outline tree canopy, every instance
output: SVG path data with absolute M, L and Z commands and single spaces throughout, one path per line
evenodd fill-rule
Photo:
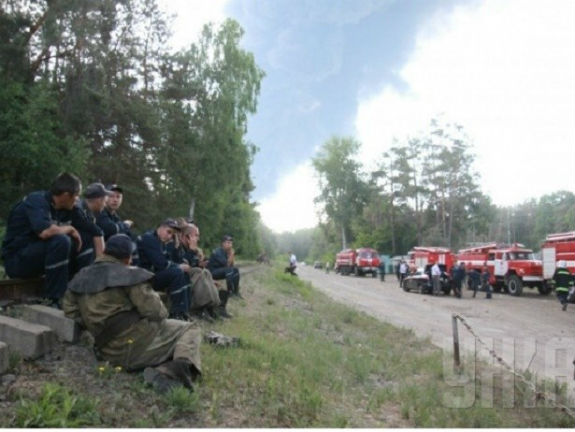
M 194 201 L 194 218 L 201 228 L 204 243 L 215 246 L 223 233 L 233 234 L 241 254 L 256 255 L 262 247 L 259 217 L 250 198 L 253 187 L 249 167 L 258 148 L 246 140 L 248 116 L 256 112 L 263 71 L 258 67 L 252 54 L 239 46 L 244 32 L 237 22 L 229 19 L 218 27 L 206 25 L 198 41 L 177 53 L 168 51 L 169 23 L 154 0 L 42 0 L 31 2 L 0 0 L 0 151 L 3 155 L 0 164 L 0 218 L 5 218 L 13 203 L 32 190 L 45 189 L 59 172 L 66 170 L 78 174 L 86 184 L 95 181 L 120 184 L 124 189 L 124 204 L 120 212 L 135 220 L 137 231 L 155 227 L 166 216 L 187 216 Z

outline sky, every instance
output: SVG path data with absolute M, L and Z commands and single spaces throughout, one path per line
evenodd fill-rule
M 265 224 L 277 232 L 291 231 L 316 225 L 318 218 L 312 199 L 320 193 L 311 160 L 323 143 L 333 136 L 351 136 L 363 143 L 358 158 L 367 170 L 372 169 L 382 153 L 391 147 L 394 137 L 401 140 L 425 128 L 434 116 L 463 125 L 472 142 L 482 191 L 500 206 L 514 205 L 561 189 L 575 192 L 575 0 L 538 1 L 522 0 L 215 0 L 160 0 L 166 9 L 178 15 L 173 24 L 174 46 L 184 47 L 195 40 L 203 23 L 210 21 L 217 23 L 228 17 L 237 20 L 244 29 L 243 47 L 253 53 L 257 64 L 266 72 L 258 103 L 258 112 L 249 119 L 247 139 L 260 148 L 251 170 L 256 188 L 252 195 Z

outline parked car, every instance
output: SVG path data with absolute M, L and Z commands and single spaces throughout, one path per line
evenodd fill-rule
M 319 261 L 315 261 L 313 267 L 315 269 L 321 269 L 323 268 L 323 264 Z
M 433 291 L 432 283 L 429 274 L 429 264 L 426 268 L 420 267 L 414 272 L 405 277 L 402 283 L 402 289 L 407 292 L 414 291 L 423 294 L 431 294 Z M 449 278 L 445 272 L 443 267 L 440 265 L 443 272 L 441 278 L 441 291 L 448 296 L 451 290 L 451 286 Z

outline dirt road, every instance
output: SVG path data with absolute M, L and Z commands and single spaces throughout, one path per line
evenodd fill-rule
M 520 371 L 527 369 L 540 375 L 567 383 L 575 395 L 574 367 L 572 362 L 575 357 L 575 305 L 569 305 L 569 310 L 564 313 L 554 295 L 542 296 L 535 290 L 525 288 L 522 297 L 514 297 L 504 294 L 493 294 L 492 300 L 486 300 L 483 291 L 474 299 L 471 291 L 464 290 L 462 300 L 451 296 L 434 296 L 402 291 L 395 276 L 388 275 L 383 283 L 378 278 L 346 276 L 307 267 L 299 266 L 298 275 L 337 301 L 361 310 L 378 319 L 400 327 L 410 328 L 420 337 L 429 337 L 434 344 L 451 352 L 453 347 L 452 314 L 460 314 L 473 329 L 479 338 L 496 351 L 508 363 Z M 462 347 L 469 352 L 476 352 L 485 359 L 491 359 L 487 350 L 480 345 L 469 331 L 459 324 L 459 335 Z

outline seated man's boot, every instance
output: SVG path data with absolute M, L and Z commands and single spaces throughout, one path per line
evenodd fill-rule
M 153 367 L 148 367 L 144 369 L 144 381 L 148 384 L 152 386 L 157 393 L 163 394 L 169 391 L 173 388 L 184 385 L 178 380 L 173 378 L 167 374 Z

